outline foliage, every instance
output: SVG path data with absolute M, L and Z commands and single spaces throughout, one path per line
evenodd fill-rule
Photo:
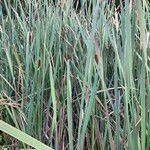
M 0 111 L 1 119 L 55 149 L 109 149 L 113 150 L 128 149 L 150 149 L 150 116 L 149 112 L 150 106 L 150 44 L 149 40 L 150 16 L 150 9 L 148 1 L 135 0 L 133 4 L 128 1 L 119 4 L 111 2 L 108 0 L 103 1 L 95 0 L 82 3 L 81 7 L 77 12 L 72 6 L 73 4 L 71 0 L 58 2 L 55 6 L 51 1 L 45 0 L 38 0 L 28 1 L 17 0 L 12 4 L 10 0 L 4 0 L 3 4 L 5 11 L 0 17 L 0 57 Z M 15 145 L 27 147 L 27 146 L 15 140 L 3 133 L 3 145 Z

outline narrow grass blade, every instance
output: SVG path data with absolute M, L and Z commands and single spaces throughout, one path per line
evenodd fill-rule
M 20 130 L 15 128 L 11 126 L 5 122 L 1 120 L 0 121 L 0 130 L 10 135 L 24 143 L 25 143 L 29 145 L 38 150 L 53 150 L 53 149 L 45 145 L 39 141 L 35 139 L 27 134 L 21 131 Z
M 71 87 L 70 72 L 70 65 L 68 60 L 67 65 L 67 114 L 68 118 L 67 116 L 68 120 L 68 128 L 69 142 L 69 150 L 73 150 L 73 125 L 72 122 L 73 124 L 72 115 L 72 92 L 70 91 L 72 91 Z

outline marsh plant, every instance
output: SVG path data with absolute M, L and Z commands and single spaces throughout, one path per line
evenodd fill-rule
M 29 143 L 23 137 L 27 134 L 47 145 L 57 150 L 61 149 L 78 150 L 86 149 L 93 150 L 105 150 L 109 149 L 114 150 L 128 149 L 135 150 L 150 150 L 150 62 L 150 38 L 149 34 L 150 24 L 150 5 L 148 0 L 144 0 L 116 1 L 103 0 L 81 1 L 80 8 L 75 9 L 74 4 L 75 1 L 67 0 L 63 0 L 55 2 L 44 0 L 18 0 L 14 1 L 6 0 L 1 0 L 0 27 L 0 118 L 8 124 L 0 121 L 1 138 L 0 142 L 2 146 L 10 147 L 13 146 L 25 148 L 32 146 L 36 148 L 31 139 Z M 12 130 L 6 131 L 5 125 Z M 20 135 L 17 131 L 24 131 Z M 16 127 L 12 129 L 9 125 Z M 15 128 L 19 129 L 15 132 Z M 14 133 L 10 132 L 14 130 Z

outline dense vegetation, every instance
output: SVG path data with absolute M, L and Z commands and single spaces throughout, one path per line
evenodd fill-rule
M 97 0 L 81 1 L 79 6 L 77 1 L 65 0 L 58 1 L 42 0 L 2 0 L 0 14 L 0 119 L 28 134 L 49 146 L 55 149 L 67 149 L 71 150 L 75 149 L 80 150 L 85 149 L 94 150 L 105 150 L 109 149 L 114 150 L 128 149 L 141 150 L 150 149 L 150 46 L 150 5 L 148 0 L 127 0 L 123 2 L 118 0 Z M 0 145 L 11 148 L 16 147 L 25 148 L 29 146 L 10 136 L 4 132 L 6 126 L 0 122 Z M 24 134 L 19 135 L 24 136 Z

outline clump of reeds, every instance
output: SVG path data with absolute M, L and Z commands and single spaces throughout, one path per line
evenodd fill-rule
M 0 115 L 2 120 L 30 135 L 49 146 L 55 149 L 79 149 L 110 149 L 114 150 L 127 149 L 149 149 L 150 123 L 149 118 L 150 100 L 150 48 L 149 44 L 150 12 L 149 2 L 140 0 L 132 1 L 127 1 L 117 4 L 108 0 L 102 1 L 93 0 L 83 3 L 78 11 L 73 8 L 73 3 L 71 0 L 59 2 L 55 4 L 51 1 L 46 0 L 16 1 L 9 1 L 4 0 L 2 3 L 5 8 L 5 13 L 0 15 L 0 38 Z M 0 121 L 0 130 L 3 130 L 2 137 L 3 141 L 1 145 L 10 146 L 29 147 L 22 142 L 24 142 L 36 148 L 33 144 L 20 137 L 21 142 L 7 135 L 8 134 L 19 139 L 19 135 L 14 134 L 8 131 L 4 127 L 4 123 Z M 20 136 L 27 136 L 21 133 Z M 87 8 L 87 4 L 92 6 Z

